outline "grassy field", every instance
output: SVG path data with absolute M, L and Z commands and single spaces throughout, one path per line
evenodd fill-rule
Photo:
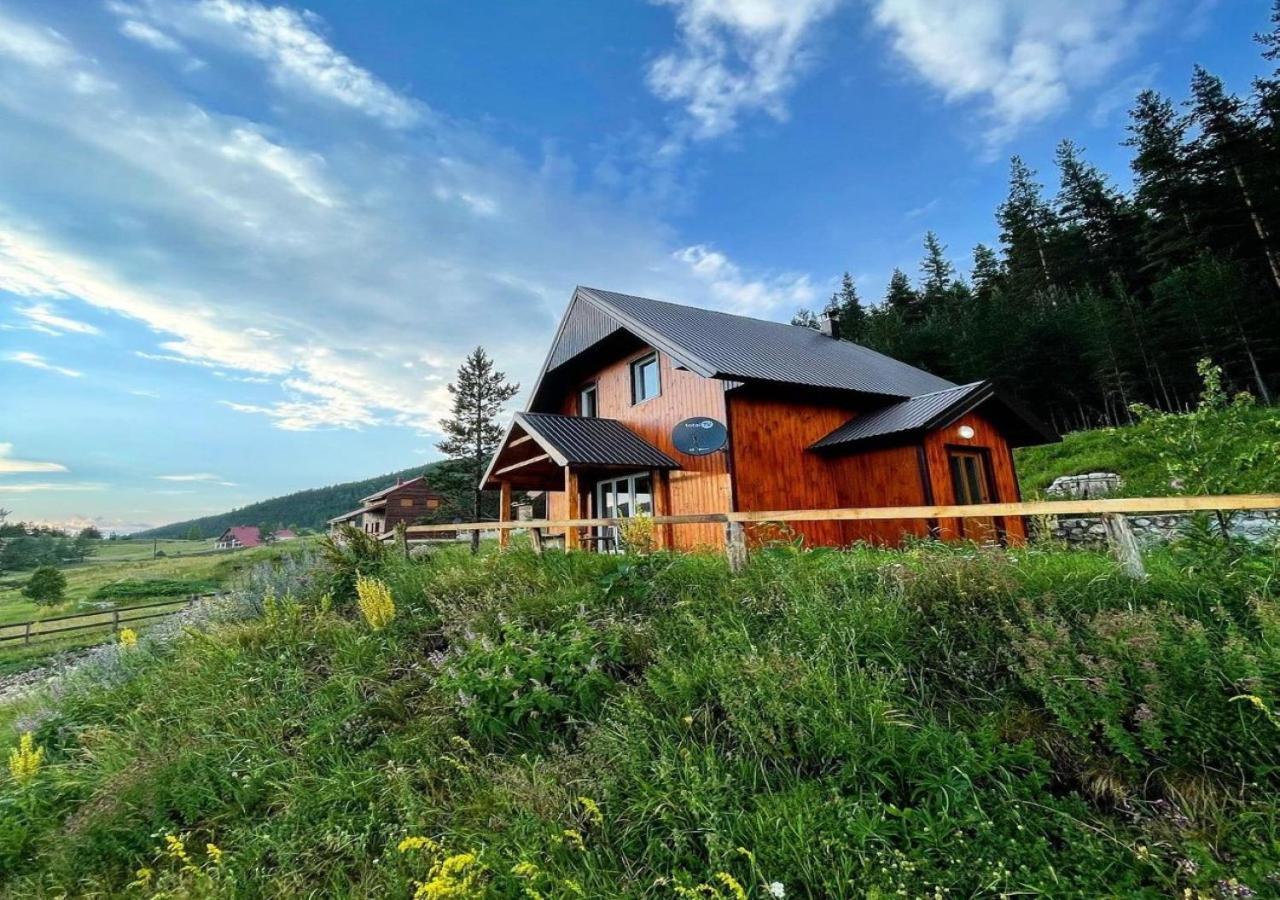
M 1227 897 L 1274 896 L 1280 888 L 1280 604 L 1275 595 L 1280 558 L 1274 549 L 1193 543 L 1151 553 L 1149 581 L 1127 580 L 1106 555 L 1050 549 L 999 551 L 925 544 L 906 551 L 761 551 L 735 576 L 719 556 L 617 556 L 438 551 L 426 560 L 345 556 L 305 571 L 270 574 L 272 603 L 261 604 L 268 575 L 243 594 L 247 617 L 171 643 L 118 653 L 44 710 L 26 702 L 20 718 L 42 760 L 0 785 L 0 891 L 12 896 L 82 896 L 587 897 Z
M 196 553 L 206 553 L 215 552 L 215 538 L 203 540 L 160 540 L 155 542 L 139 540 L 105 540 L 100 542 L 94 556 L 89 558 L 89 562 L 107 562 L 127 560 L 151 560 L 154 552 L 158 551 L 165 556 L 184 556 Z

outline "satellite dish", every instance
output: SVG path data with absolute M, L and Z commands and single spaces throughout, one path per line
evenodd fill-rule
M 683 420 L 675 425 L 672 432 L 672 441 L 676 449 L 682 453 L 695 456 L 709 455 L 724 448 L 727 442 L 727 430 L 724 424 L 712 418 L 706 417 L 696 417 Z

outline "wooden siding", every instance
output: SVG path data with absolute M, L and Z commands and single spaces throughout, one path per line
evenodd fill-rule
M 1004 437 L 989 420 L 977 413 L 970 413 L 948 426 L 926 435 L 924 442 L 935 502 L 939 504 L 956 503 L 948 457 L 948 447 L 971 447 L 985 450 L 994 488 L 994 502 L 1013 502 L 1021 499 L 1012 453 Z M 939 535 L 945 539 L 964 538 L 976 540 L 994 540 L 1002 529 L 1010 543 L 1019 544 L 1026 541 L 1025 523 L 1019 516 L 993 520 L 964 520 L 946 519 L 939 522 Z M 974 429 L 974 437 L 966 440 L 960 437 L 959 430 L 965 424 Z
M 598 416 L 622 421 L 641 437 L 679 461 L 683 468 L 670 472 L 670 502 L 673 513 L 730 511 L 730 484 L 726 454 L 720 453 L 702 457 L 688 456 L 677 451 L 671 441 L 672 427 L 683 419 L 700 415 L 725 420 L 725 396 L 722 382 L 704 378 L 688 371 L 675 368 L 667 354 L 659 353 L 661 394 L 639 404 L 631 404 L 630 363 L 653 351 L 648 348 L 626 355 L 583 378 L 566 394 L 559 412 L 576 416 L 579 388 L 594 381 L 597 385 Z M 676 549 L 692 549 L 702 546 L 723 546 L 723 528 L 717 525 L 695 525 L 672 530 Z M 564 491 L 548 495 L 548 515 L 553 519 L 563 517 L 569 510 Z M 583 474 L 582 490 L 586 497 L 582 509 L 594 513 L 594 486 L 599 477 Z
M 858 412 L 852 403 L 829 400 L 801 401 L 794 398 L 744 389 L 728 394 L 736 507 L 739 511 L 923 504 L 926 500 L 920 474 L 919 450 L 914 446 L 888 448 L 843 455 L 823 455 L 805 449 Z M 790 533 L 801 535 L 808 545 L 841 545 L 860 540 L 897 545 L 904 534 L 925 534 L 925 523 L 893 520 L 872 522 L 789 522 Z M 769 526 L 753 528 L 752 539 L 758 541 L 788 537 L 788 530 Z
M 439 510 L 442 500 L 441 496 L 432 491 L 428 485 L 422 482 L 399 486 L 385 497 L 384 517 L 382 527 L 383 532 L 393 530 L 398 523 L 413 524 L 433 517 Z

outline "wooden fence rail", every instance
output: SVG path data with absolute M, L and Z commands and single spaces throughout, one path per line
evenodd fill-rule
M 1280 509 L 1280 494 L 1149 497 L 991 503 L 984 504 L 785 510 L 688 514 L 651 517 L 654 525 L 726 524 L 726 551 L 734 568 L 739 568 L 746 559 L 744 524 L 796 521 L 918 520 L 1026 516 L 1101 516 L 1109 543 L 1128 573 L 1143 577 L 1141 558 L 1125 515 L 1206 511 L 1234 511 Z M 618 526 L 627 520 L 614 517 L 551 520 L 539 519 L 409 526 L 405 531 L 406 538 L 450 532 L 526 529 L 532 533 L 539 551 L 544 533 L 549 530 Z
M 164 601 L 83 613 L 65 615 L 21 622 L 0 624 L 0 645 L 20 640 L 24 645 L 45 640 L 61 634 L 96 629 L 117 631 L 131 624 L 168 616 L 201 599 L 213 595 L 206 594 L 175 598 Z M 52 623 L 58 623 L 58 627 L 45 627 Z

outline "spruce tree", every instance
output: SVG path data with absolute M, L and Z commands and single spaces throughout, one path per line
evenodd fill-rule
M 1029 293 L 1037 288 L 1049 287 L 1054 284 L 1047 248 L 1055 221 L 1052 211 L 1042 196 L 1042 187 L 1035 179 L 1036 173 L 1018 156 L 1012 156 L 1010 166 L 1010 184 L 1008 196 L 997 212 L 1009 276 L 1021 292 Z
M 1131 166 L 1135 178 L 1134 203 L 1145 215 L 1142 252 L 1150 264 L 1160 270 L 1184 263 L 1196 255 L 1201 245 L 1200 230 L 1192 215 L 1196 186 L 1186 141 L 1187 121 L 1177 114 L 1172 101 L 1153 90 L 1145 90 L 1139 95 L 1130 113 L 1129 138 L 1123 143 L 1135 151 Z
M 865 328 L 866 312 L 861 304 L 854 281 L 850 274 L 846 271 L 842 277 L 840 290 L 832 296 L 828 304 L 827 310 L 836 313 L 839 318 L 841 338 L 857 342 Z
M 899 269 L 895 268 L 890 280 L 885 298 L 885 304 L 887 308 L 898 313 L 907 321 L 915 320 L 918 316 L 920 304 L 919 296 L 912 286 L 910 280 L 906 274 Z
M 499 419 L 505 404 L 519 392 L 519 385 L 507 382 L 505 373 L 495 370 L 483 347 L 477 347 L 464 361 L 457 373 L 456 380 L 447 387 L 453 398 L 451 416 L 440 424 L 445 438 L 437 444 L 438 449 L 448 457 L 465 462 L 471 476 L 473 521 L 480 521 L 482 506 L 481 480 L 490 457 L 497 449 L 503 434 Z M 471 531 L 472 551 L 477 552 L 479 545 L 479 531 Z
M 926 311 L 934 310 L 947 300 L 951 292 L 954 267 L 946 256 L 946 247 L 940 241 L 935 233 L 931 230 L 926 233 L 924 241 L 925 256 L 921 263 L 922 290 L 921 297 Z
M 791 326 L 806 327 L 815 330 L 819 330 L 820 324 L 818 318 L 812 311 L 806 308 L 799 308 L 790 321 Z
M 1003 276 L 1002 266 L 995 251 L 980 242 L 973 250 L 973 265 L 971 276 L 973 295 L 980 301 L 988 301 L 1001 287 Z

